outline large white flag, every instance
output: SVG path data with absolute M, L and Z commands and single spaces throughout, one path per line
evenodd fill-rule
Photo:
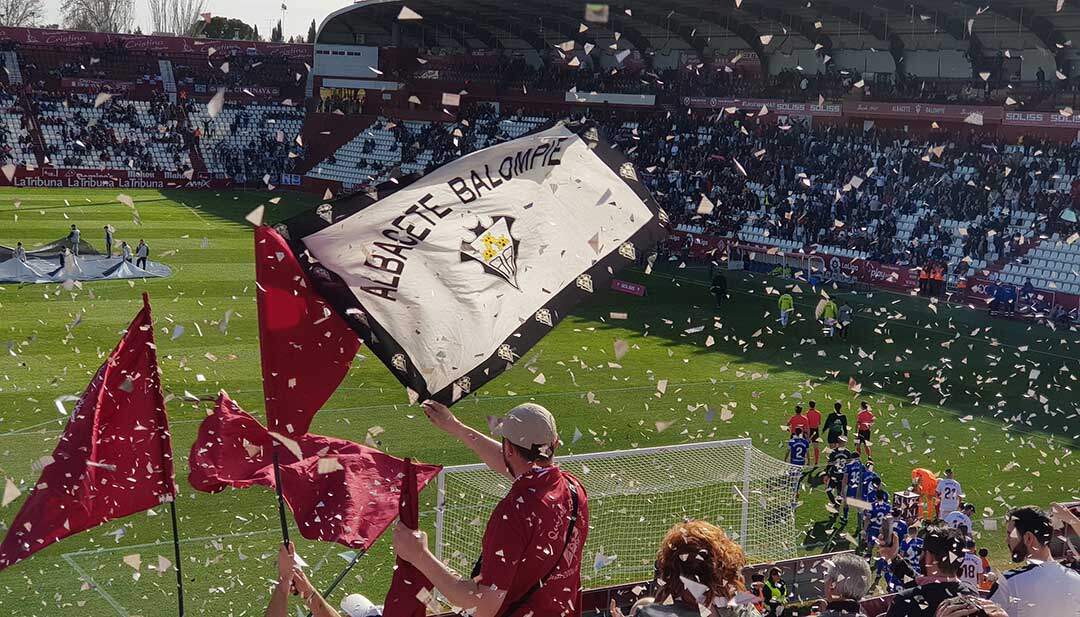
M 414 396 L 452 403 L 503 371 L 556 325 L 576 302 L 608 287 L 614 272 L 644 257 L 667 232 L 668 217 L 643 187 L 632 164 L 601 140 L 593 125 L 558 126 L 467 155 L 387 194 L 355 196 L 320 206 L 279 226 L 317 287 Z

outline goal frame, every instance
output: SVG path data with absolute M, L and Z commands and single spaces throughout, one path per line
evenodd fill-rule
M 720 447 L 742 447 L 744 451 L 742 482 L 743 495 L 740 522 L 740 538 L 745 538 L 749 515 L 750 469 L 754 447 L 749 437 L 671 445 L 578 454 L 558 455 L 555 461 L 581 461 L 646 456 L 652 454 L 713 449 Z M 435 555 L 439 560 L 443 560 L 443 535 L 446 500 L 446 475 L 474 471 L 489 470 L 488 466 L 482 463 L 444 467 L 437 476 L 436 483 L 437 489 L 435 543 Z

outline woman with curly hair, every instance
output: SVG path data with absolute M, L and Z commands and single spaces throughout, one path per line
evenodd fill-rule
M 743 549 L 726 535 L 719 527 L 703 521 L 690 521 L 677 524 L 668 531 L 657 553 L 656 567 L 659 590 L 654 603 L 642 606 L 640 601 L 631 615 L 638 617 L 700 617 L 700 606 L 708 607 L 710 617 L 756 617 L 760 615 L 750 604 L 755 597 L 746 593 L 741 571 L 748 563 Z M 622 612 L 612 604 L 612 617 L 622 617 Z

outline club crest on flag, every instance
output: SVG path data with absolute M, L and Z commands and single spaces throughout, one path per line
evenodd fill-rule
M 550 310 L 546 308 L 543 308 L 538 310 L 535 314 L 535 319 L 540 323 L 544 324 L 548 326 L 553 326 L 553 322 L 552 315 Z
M 511 217 L 496 216 L 490 226 L 479 225 L 469 230 L 475 234 L 475 239 L 470 242 L 461 241 L 461 255 L 462 261 L 474 260 L 482 264 L 485 272 L 500 277 L 515 288 L 520 290 L 517 280 L 517 249 L 519 241 L 511 235 L 511 228 L 515 219 Z

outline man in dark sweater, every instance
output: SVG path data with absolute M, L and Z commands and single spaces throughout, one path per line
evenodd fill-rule
M 848 437 L 848 425 L 846 416 L 843 412 L 843 407 L 839 401 L 834 404 L 834 411 L 828 415 L 823 426 L 827 433 L 827 443 L 834 449 L 839 442 L 841 436 Z
M 923 551 L 920 557 L 923 575 L 917 575 L 911 565 L 899 554 L 899 539 L 894 532 L 886 545 L 879 543 L 879 555 L 888 562 L 894 575 L 904 587 L 895 597 L 886 617 L 934 617 L 939 605 L 947 599 L 958 596 L 978 596 L 978 590 L 958 578 L 959 568 L 963 560 L 964 539 L 959 530 L 943 525 L 931 524 L 925 530 Z

